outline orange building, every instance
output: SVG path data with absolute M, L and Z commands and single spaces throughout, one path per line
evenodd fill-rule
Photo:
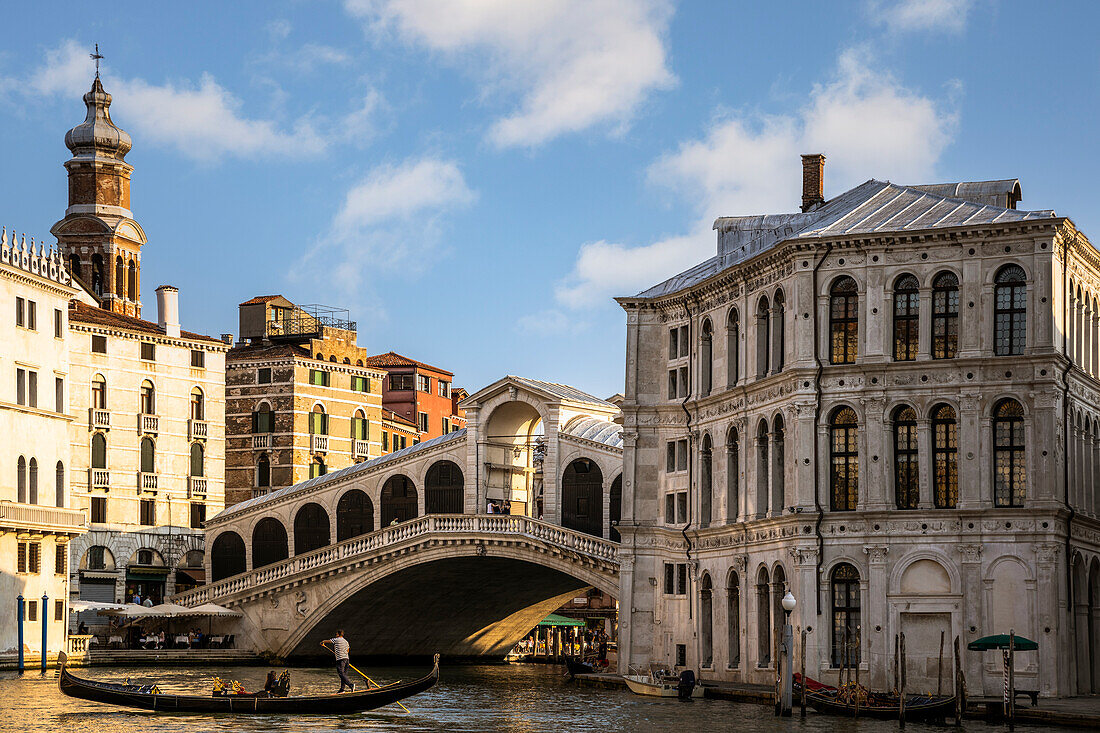
M 373 356 L 366 360 L 365 366 L 386 372 L 382 391 L 383 408 L 412 423 L 422 442 L 464 428 L 466 424 L 464 411 L 460 410 L 452 388 L 453 374 L 448 371 L 417 361 L 391 351 L 386 353 Z M 463 396 L 466 392 L 458 388 Z

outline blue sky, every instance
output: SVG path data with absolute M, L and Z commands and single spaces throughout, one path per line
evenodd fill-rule
M 145 317 L 155 319 L 155 286 L 167 282 L 179 286 L 184 327 L 212 334 L 237 330 L 237 304 L 256 294 L 283 293 L 293 300 L 347 306 L 359 323 L 359 342 L 373 352 L 395 350 L 454 371 L 456 382 L 474 390 L 508 372 L 565 383 L 605 396 L 622 389 L 625 324 L 612 296 L 632 294 L 713 254 L 715 216 L 795 210 L 799 200 L 800 152 L 825 152 L 827 197 L 872 177 L 906 183 L 1020 177 L 1026 208 L 1053 208 L 1090 233 L 1097 231 L 1097 96 L 1100 55 L 1092 36 L 1100 10 L 1089 2 L 1032 4 L 986 0 L 855 0 L 835 3 L 667 2 L 660 0 L 344 0 L 273 0 L 261 3 L 115 3 L 109 13 L 90 3 L 17 4 L 9 7 L 0 63 L 2 157 L 0 223 L 41 239 L 66 207 L 64 132 L 84 118 L 80 97 L 92 81 L 91 46 L 99 42 L 115 121 L 133 136 L 132 210 L 150 238 L 142 258 Z

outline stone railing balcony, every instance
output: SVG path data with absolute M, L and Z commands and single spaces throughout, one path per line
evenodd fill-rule
M 194 440 L 199 439 L 206 440 L 209 436 L 209 423 L 204 420 L 189 419 L 188 424 L 188 432 L 189 440 Z
M 89 642 L 93 637 L 92 635 L 76 634 L 70 634 L 67 638 L 67 653 L 71 656 L 75 655 L 81 657 L 85 656 L 89 650 Z
M 189 498 L 205 498 L 207 493 L 207 477 L 188 476 L 188 494 Z
M 369 442 L 366 440 L 360 440 L 356 439 L 354 442 L 354 453 L 355 457 L 367 457 L 369 454 Z
M 86 526 L 86 516 L 83 510 L 15 503 L 8 501 L 0 501 L 0 527 L 24 530 L 57 532 L 62 531 L 74 533 L 84 532 Z
M 142 434 L 155 434 L 159 432 L 159 415 L 140 413 L 138 415 L 138 431 Z
M 111 426 L 110 423 L 110 411 L 105 409 L 89 408 L 89 425 L 91 430 L 101 429 L 102 430 L 109 430 Z
M 272 433 L 258 433 L 252 435 L 252 449 L 270 449 L 272 446 Z
M 310 439 L 310 453 L 327 453 L 328 449 L 329 436 L 316 434 L 311 434 Z
M 155 473 L 139 472 L 138 475 L 138 488 L 139 492 L 153 492 L 157 491 L 159 474 Z
M 89 488 L 96 489 L 109 489 L 110 483 L 110 474 L 108 469 L 96 468 L 89 468 Z

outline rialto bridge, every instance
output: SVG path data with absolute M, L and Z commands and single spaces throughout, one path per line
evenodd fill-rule
M 286 657 L 316 654 L 318 642 L 344 627 L 359 655 L 421 655 L 437 651 L 454 656 L 501 656 L 543 617 L 588 587 L 618 598 L 618 521 L 621 501 L 622 439 L 617 406 L 566 386 L 507 376 L 464 400 L 468 428 L 234 505 L 205 523 L 209 584 L 172 599 L 189 606 L 210 601 L 244 612 L 237 643 Z M 506 515 L 486 513 L 488 505 L 503 506 L 507 501 L 511 511 Z

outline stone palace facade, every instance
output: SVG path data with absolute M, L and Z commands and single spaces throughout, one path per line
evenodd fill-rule
M 895 634 L 906 633 L 909 689 L 935 690 L 941 632 L 948 680 L 952 643 L 1011 630 L 1039 643 L 1039 651 L 1017 654 L 1016 686 L 1061 696 L 1100 689 L 1100 530 L 1096 476 L 1100 466 L 1100 256 L 1072 221 L 1048 211 L 1017 211 L 1018 181 L 903 186 L 872 179 L 826 202 L 822 194 L 823 156 L 805 156 L 801 213 L 719 218 L 716 256 L 636 296 L 618 299 L 627 314 L 620 643 L 622 665 L 658 661 L 701 669 L 702 678 L 770 684 L 775 674 L 775 628 L 783 624 L 782 597 L 788 588 L 798 601 L 791 623 L 807 630 L 807 674 L 835 684 L 840 666 L 860 666 L 864 680 L 882 689 L 892 677 Z M 1000 656 L 968 653 L 963 666 L 971 694 L 1001 694 Z

